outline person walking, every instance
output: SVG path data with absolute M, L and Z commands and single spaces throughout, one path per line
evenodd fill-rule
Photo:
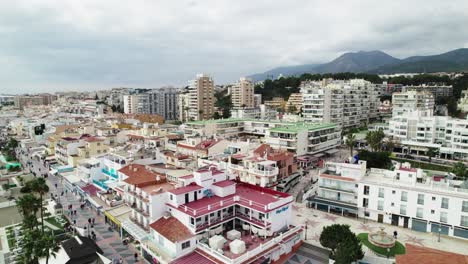
M 138 253 L 134 253 L 134 256 L 135 262 L 138 261 Z
M 398 234 L 396 230 L 393 232 L 393 235 L 394 239 L 397 239 Z

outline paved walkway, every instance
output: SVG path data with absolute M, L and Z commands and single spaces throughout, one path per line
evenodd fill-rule
M 327 213 L 306 207 L 305 204 L 294 203 L 293 208 L 293 224 L 298 225 L 304 224 L 307 218 L 308 223 L 307 228 L 307 242 L 316 245 L 320 245 L 319 238 L 323 227 L 333 224 L 346 224 L 351 226 L 351 230 L 357 234 L 377 231 L 379 227 L 385 227 L 385 231 L 391 234 L 395 229 L 398 233 L 398 241 L 404 244 L 409 243 L 417 245 L 462 254 L 467 254 L 468 244 L 468 240 L 441 235 L 441 242 L 438 242 L 438 234 L 413 231 L 413 230 L 367 220 L 366 222 L 362 219 L 349 218 Z
M 139 263 L 146 263 L 139 254 L 138 259 L 140 260 L 135 262 L 134 253 L 139 252 L 131 245 L 123 245 L 117 232 L 108 230 L 109 226 L 104 223 L 104 216 L 102 215 L 98 216 L 96 212 L 89 208 L 82 210 L 80 208 L 79 196 L 78 198 L 69 192 L 59 199 L 63 206 L 65 216 L 70 219 L 72 223 L 76 219 L 76 226 L 82 228 L 88 225 L 88 219 L 95 218 L 95 224 L 93 230 L 96 234 L 96 239 L 97 243 L 104 253 L 104 256 L 112 260 L 113 258 L 117 260 L 121 258 L 124 260 L 124 263 L 132 264 Z M 50 191 L 55 197 L 56 193 L 59 197 L 64 189 L 58 177 L 56 176 L 49 176 L 47 179 Z M 41 175 L 47 171 L 42 162 L 35 159 L 32 162 L 31 170 L 37 173 L 37 175 Z M 77 216 L 72 217 L 67 214 L 69 204 L 73 205 L 73 210 L 77 210 Z M 23 161 L 31 160 L 24 156 L 20 158 Z M 57 184 L 57 188 L 55 188 L 55 184 Z

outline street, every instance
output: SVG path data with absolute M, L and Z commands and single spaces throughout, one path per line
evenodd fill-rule
M 94 218 L 95 220 L 94 228 L 92 230 L 96 235 L 96 242 L 103 251 L 105 257 L 117 261 L 121 258 L 127 263 L 131 264 L 136 263 L 146 263 L 138 254 L 138 260 L 135 260 L 134 255 L 138 251 L 131 245 L 123 245 L 118 233 L 114 231 L 109 231 L 108 226 L 104 222 L 104 217 L 102 214 L 98 216 L 96 212 L 90 208 L 80 209 L 79 195 L 78 198 L 70 192 L 65 193 L 64 188 L 58 176 L 48 175 L 47 180 L 50 194 L 57 195 L 64 209 L 64 215 L 69 219 L 72 224 L 75 219 L 76 221 L 76 227 L 83 228 L 88 226 L 88 219 Z M 42 160 L 32 159 L 28 153 L 23 154 L 18 156 L 21 162 L 25 168 L 28 168 L 37 175 L 43 175 L 48 172 Z M 67 210 L 70 203 L 73 207 L 73 210 L 76 210 L 77 215 L 72 217 L 68 215 Z M 26 165 L 29 160 L 31 165 Z M 57 188 L 55 188 L 55 184 L 57 184 Z M 64 192 L 63 196 L 60 195 Z

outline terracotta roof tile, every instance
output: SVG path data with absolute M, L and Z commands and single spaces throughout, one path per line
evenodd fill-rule
M 419 263 L 430 264 L 449 263 L 452 264 L 468 264 L 468 255 L 465 255 L 453 253 L 425 247 L 418 246 L 406 243 L 406 254 L 396 256 L 396 264 L 421 264 Z
M 172 242 L 179 242 L 184 241 L 194 236 L 187 227 L 180 222 L 177 218 L 171 216 L 167 218 L 163 217 L 149 225 L 153 229 L 164 237 Z
M 123 181 L 127 183 L 134 185 L 138 187 L 142 187 L 159 183 L 163 183 L 167 181 L 165 175 L 155 172 L 146 168 L 146 166 L 138 164 L 130 164 L 120 169 L 119 172 L 129 177 Z M 157 182 L 157 176 L 161 179 Z

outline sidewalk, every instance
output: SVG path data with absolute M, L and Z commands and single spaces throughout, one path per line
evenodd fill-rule
M 419 246 L 421 246 L 462 254 L 467 254 L 468 244 L 468 240 L 467 240 L 441 235 L 441 242 L 438 242 L 438 234 L 432 233 L 427 233 L 419 232 L 404 228 L 375 222 L 367 220 L 365 224 L 363 219 L 349 218 L 327 213 L 306 207 L 305 204 L 295 203 L 293 205 L 293 225 L 303 225 L 307 219 L 308 223 L 307 228 L 307 242 L 316 245 L 320 245 L 319 238 L 323 227 L 333 224 L 345 224 L 350 225 L 352 231 L 357 234 L 362 233 L 367 233 L 377 231 L 379 227 L 385 227 L 385 231 L 391 234 L 395 229 L 398 233 L 398 241 L 404 244 L 409 243 Z

